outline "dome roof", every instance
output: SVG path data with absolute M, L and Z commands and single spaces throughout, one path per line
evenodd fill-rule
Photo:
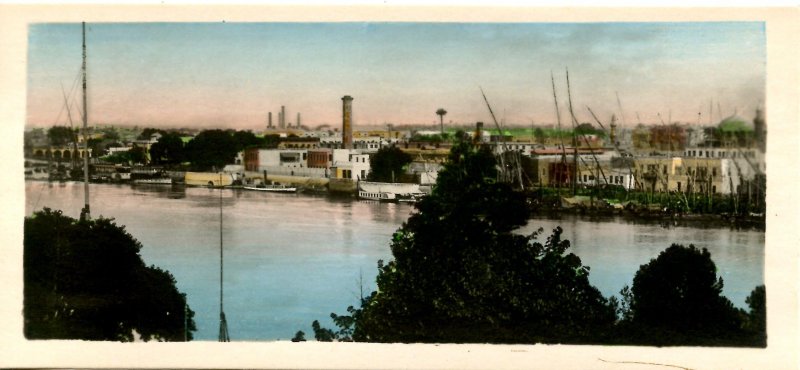
M 736 115 L 732 115 L 724 119 L 719 123 L 718 127 L 721 131 L 726 132 L 754 131 L 754 123 L 750 120 L 748 120 L 740 116 Z

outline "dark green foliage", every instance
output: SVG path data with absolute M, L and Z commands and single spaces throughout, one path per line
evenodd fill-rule
M 293 342 L 304 342 L 306 341 L 305 337 L 305 333 L 302 331 L 298 331 L 295 335 L 291 340 Z
M 448 140 L 449 136 L 448 133 L 439 133 L 441 134 L 426 135 L 416 134 L 411 137 L 410 141 L 424 142 L 433 143 L 440 143 Z
M 49 128 L 47 132 L 47 136 L 51 146 L 65 146 L 71 144 L 77 140 L 77 132 L 71 128 L 64 126 L 54 126 Z
M 726 298 L 722 296 L 723 280 L 716 275 L 716 267 L 708 251 L 704 248 L 700 250 L 691 245 L 687 248 L 681 245 L 673 244 L 647 264 L 641 266 L 634 278 L 631 290 L 629 322 L 624 324 L 635 343 L 663 345 L 736 344 L 742 337 L 743 314 Z
M 237 153 L 249 147 L 262 146 L 263 140 L 256 137 L 252 132 L 245 131 L 223 130 L 215 129 L 213 130 L 205 130 L 201 132 L 186 144 L 185 151 L 187 158 L 191 163 L 193 170 L 203 171 L 214 170 L 220 170 L 227 164 L 233 163 Z
M 280 136 L 277 134 L 269 134 L 264 136 L 263 141 L 263 147 L 267 149 L 273 149 L 277 148 L 280 142 Z
M 747 298 L 746 301 L 750 309 L 747 318 L 746 329 L 752 334 L 754 343 L 765 348 L 766 344 L 766 313 L 766 293 L 764 284 L 755 288 Z
M 87 140 L 87 145 L 91 152 L 92 157 L 101 157 L 106 153 L 108 145 L 105 144 L 109 144 L 112 142 L 102 139 L 91 138 Z
M 132 341 L 134 330 L 145 340 L 183 341 L 185 334 L 190 340 L 195 329 L 194 312 L 187 307 L 185 295 L 176 290 L 174 277 L 168 272 L 152 266 L 146 268 L 139 254 L 140 243 L 110 219 L 78 221 L 46 208 L 25 219 L 24 236 L 24 333 L 28 339 L 68 339 Z
M 315 338 L 317 341 L 326 342 L 332 342 L 336 337 L 334 332 L 330 329 L 325 328 L 321 328 L 320 324 L 316 319 L 312 324 L 312 328 L 314 332 Z
M 158 133 L 164 135 L 166 132 L 160 129 L 152 128 L 146 128 L 138 135 L 137 140 L 150 140 L 152 135 L 156 133 Z
M 104 139 L 108 140 L 115 141 L 119 140 L 120 138 L 119 134 L 115 128 L 111 127 L 110 128 L 106 128 L 102 130 L 103 135 Z
M 466 141 L 471 140 L 470 134 L 463 130 L 459 129 L 453 135 L 453 139 L 456 141 Z
M 235 131 L 233 134 L 233 138 L 236 145 L 238 151 L 248 148 L 258 147 L 264 144 L 264 139 L 258 137 L 250 131 Z
M 416 204 L 418 211 L 394 234 L 391 247 L 394 259 L 386 264 L 379 262 L 378 291 L 365 301 L 357 317 L 353 338 L 358 340 L 386 342 L 585 342 L 614 323 L 615 310 L 588 281 L 588 270 L 574 254 L 565 254 L 570 242 L 561 239 L 561 229 L 557 228 L 543 244 L 536 240 L 541 230 L 530 237 L 511 233 L 526 223 L 528 215 L 523 196 L 512 191 L 508 185 L 496 183 L 496 163 L 490 149 L 461 142 L 452 149 L 448 163 L 440 173 L 434 193 Z
M 544 144 L 546 139 L 545 133 L 544 132 L 541 128 L 537 127 L 534 131 L 534 135 L 536 139 L 536 142 L 540 144 Z
M 411 156 L 394 146 L 380 148 L 374 155 L 370 156 L 370 165 L 371 171 L 367 178 L 371 181 L 384 182 L 389 182 L 396 181 L 404 172 L 404 167 L 412 161 Z
M 103 158 L 104 161 L 112 163 L 139 164 L 144 164 L 146 161 L 146 157 L 144 148 L 135 145 L 126 152 L 120 152 Z
M 184 145 L 183 141 L 179 135 L 175 133 L 168 133 L 160 137 L 158 141 L 151 146 L 150 151 L 150 155 L 151 163 L 158 164 L 172 165 L 181 163 L 185 160 Z

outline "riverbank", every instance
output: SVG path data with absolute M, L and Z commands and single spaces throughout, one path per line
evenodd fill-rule
M 649 225 L 659 225 L 663 227 L 719 228 L 723 227 L 746 230 L 765 231 L 766 223 L 764 216 L 733 216 L 725 214 L 720 215 L 712 214 L 671 214 L 660 212 L 640 212 L 624 210 L 561 209 L 532 209 L 530 213 L 532 218 L 559 219 L 566 216 L 578 216 L 590 221 L 605 222 L 620 218 L 627 223 Z

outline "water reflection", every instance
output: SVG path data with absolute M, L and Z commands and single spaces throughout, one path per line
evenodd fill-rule
M 377 260 L 392 258 L 389 247 L 392 235 L 415 209 L 410 205 L 360 201 L 350 198 L 300 194 L 281 194 L 225 189 L 222 193 L 224 224 L 226 307 L 230 332 L 234 340 L 256 340 L 289 339 L 298 329 L 310 333 L 310 322 L 317 320 L 330 327 L 330 312 L 343 313 L 347 306 L 357 304 L 359 274 L 373 290 Z M 172 272 L 196 313 L 198 339 L 215 340 L 218 328 L 219 190 L 206 188 L 91 184 L 92 215 L 113 217 L 143 244 L 142 255 L 147 264 L 154 264 Z M 555 226 L 561 226 L 575 253 L 591 268 L 590 279 L 606 296 L 617 293 L 624 285 L 630 284 L 637 269 L 674 242 L 709 248 L 725 283 L 724 292 L 738 307 L 745 307 L 744 300 L 753 287 L 763 282 L 764 233 L 726 228 L 694 228 L 671 225 L 666 229 L 656 224 L 631 222 L 620 217 L 588 218 L 564 215 L 556 218 L 535 218 L 519 232 L 527 234 L 542 226 L 545 231 L 539 240 L 544 240 Z M 45 206 L 62 210 L 71 217 L 77 217 L 83 204 L 83 186 L 79 183 L 50 188 L 42 183 L 26 182 L 26 215 Z

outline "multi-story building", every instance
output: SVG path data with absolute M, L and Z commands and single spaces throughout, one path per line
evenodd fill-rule
M 369 155 L 353 149 L 333 149 L 333 161 L 331 168 L 330 177 L 339 179 L 360 180 L 366 179 L 370 171 L 370 164 Z
M 743 172 L 739 163 L 732 158 L 668 157 L 647 157 L 635 159 L 634 174 L 637 181 L 636 187 L 640 190 L 658 192 L 681 192 L 713 194 L 731 194 L 737 192 L 743 183 L 748 180 L 748 174 Z

